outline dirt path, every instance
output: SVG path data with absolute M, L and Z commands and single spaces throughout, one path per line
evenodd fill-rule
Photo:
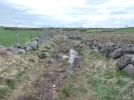
M 62 64 L 60 63 L 57 62 L 59 61 L 55 61 L 52 63 L 47 65 L 44 69 L 43 73 L 39 78 L 38 76 L 37 80 L 32 83 L 33 90 L 32 93 L 28 93 L 26 92 L 16 97 L 16 94 L 13 95 L 15 96 L 11 96 L 10 99 L 11 100 L 56 100 L 58 96 L 58 89 L 63 86 L 63 82 L 64 80 L 63 78 L 65 74 L 63 73 L 65 73 L 65 69 L 62 68 Z
M 34 73 L 38 74 L 37 76 L 30 74 L 29 75 L 27 81 L 26 79 L 26 83 L 20 83 L 19 85 L 14 91 L 8 99 L 9 100 L 58 100 L 59 93 L 61 94 L 62 87 L 63 87 L 66 79 L 64 78 L 68 75 L 67 72 L 68 67 L 69 69 L 70 64 L 69 64 L 67 59 L 62 60 L 61 53 L 67 55 L 68 55 L 69 49 L 73 46 L 74 48 L 78 46 L 80 43 L 77 41 L 73 41 L 66 37 L 67 36 L 62 36 L 58 35 L 60 36 L 55 37 L 53 41 L 47 41 L 43 44 L 40 46 L 39 51 L 35 52 L 35 53 L 39 58 L 37 64 L 40 64 L 35 67 L 37 67 L 41 65 L 41 68 Z M 77 63 L 79 61 L 75 60 L 73 65 Z M 71 47 L 70 45 L 71 43 Z M 35 78 L 32 78 L 33 77 Z

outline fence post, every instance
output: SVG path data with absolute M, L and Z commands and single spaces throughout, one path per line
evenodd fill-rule
M 19 44 L 18 36 L 18 32 L 16 32 L 16 44 Z
M 32 32 L 30 32 L 30 37 L 31 41 L 33 37 L 32 35 Z

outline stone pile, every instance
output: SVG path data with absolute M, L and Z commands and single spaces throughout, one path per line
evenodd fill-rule
M 130 44 L 117 43 L 109 42 L 105 43 L 101 43 L 91 39 L 88 39 L 80 37 L 68 37 L 71 39 L 82 41 L 80 42 L 91 48 L 93 51 L 98 52 L 105 54 L 105 57 L 108 58 L 116 59 L 117 61 L 116 66 L 117 64 L 118 69 L 119 69 L 127 73 L 128 75 L 133 76 L 134 76 L 134 45 Z

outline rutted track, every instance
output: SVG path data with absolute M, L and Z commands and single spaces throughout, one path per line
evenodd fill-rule
M 56 41 L 57 42 L 51 45 L 57 44 L 55 45 L 57 45 L 56 49 L 59 51 L 52 53 L 53 58 L 46 59 L 46 53 L 43 52 L 46 52 L 51 53 L 51 47 L 48 46 L 46 47 L 43 46 L 42 52 L 41 50 L 40 52 L 41 54 L 39 55 L 44 55 L 42 60 L 41 61 L 43 65 L 44 63 L 44 68 L 41 75 L 37 77 L 36 76 L 36 80 L 32 81 L 29 86 L 23 86 L 17 90 L 15 90 L 13 94 L 10 96 L 9 100 L 54 100 L 58 99 L 58 94 L 60 90 L 64 85 L 64 81 L 68 76 L 67 70 L 70 65 L 68 62 L 68 59 L 62 59 L 62 55 L 59 56 L 60 53 L 64 53 L 65 54 L 69 53 L 70 45 L 69 43 L 65 41 L 66 44 L 63 46 L 67 46 L 67 48 L 60 48 L 60 46 L 59 41 Z M 74 61 L 71 63 L 75 68 L 77 65 L 76 61 L 75 63 L 75 58 L 74 56 Z M 29 88 L 31 89 L 30 92 L 25 90 L 25 88 Z M 68 51 L 65 53 L 62 49 L 68 49 L 64 51 Z M 63 41 L 60 43 L 64 43 L 64 39 Z M 65 37 L 63 36 L 58 36 L 61 37 Z M 47 48 L 46 50 L 43 48 Z M 64 38 L 68 39 L 67 37 Z M 58 42 L 58 44 L 56 43 Z M 74 68 L 72 69 L 74 70 Z

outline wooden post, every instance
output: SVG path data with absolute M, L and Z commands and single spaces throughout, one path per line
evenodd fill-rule
M 32 35 L 32 32 L 30 32 L 30 37 L 31 41 L 33 37 Z
M 18 32 L 16 32 L 16 44 L 19 44 L 18 36 Z

